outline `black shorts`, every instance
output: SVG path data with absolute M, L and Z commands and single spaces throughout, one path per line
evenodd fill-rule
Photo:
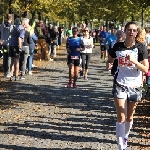
M 17 46 L 10 46 L 9 49 L 9 56 L 12 57 L 19 58 L 20 56 L 19 47 Z
M 74 66 L 79 66 L 80 64 L 80 57 L 79 55 L 79 59 L 71 59 L 71 55 L 70 57 L 68 54 L 67 61 L 68 59 L 67 64 L 74 64 Z
M 99 46 L 101 47 L 101 51 L 106 51 L 106 46 L 104 45 Z

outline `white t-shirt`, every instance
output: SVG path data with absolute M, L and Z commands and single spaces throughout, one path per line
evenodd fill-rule
M 93 43 L 93 38 L 92 37 L 88 38 L 84 38 L 84 36 L 82 39 L 85 50 L 80 52 L 83 53 L 92 53 Z
M 112 58 L 116 58 L 118 60 L 117 71 L 115 75 L 114 81 L 118 83 L 119 84 L 126 86 L 135 87 L 135 86 L 140 87 L 142 84 L 143 83 L 142 78 L 142 71 L 139 70 L 136 65 L 131 62 L 126 58 L 126 54 L 130 54 L 132 56 L 139 62 L 143 61 L 143 60 L 148 58 L 146 47 L 142 43 L 138 43 L 132 47 L 130 48 L 126 48 L 124 44 L 124 42 L 119 42 L 115 44 L 111 52 L 110 51 L 110 55 Z

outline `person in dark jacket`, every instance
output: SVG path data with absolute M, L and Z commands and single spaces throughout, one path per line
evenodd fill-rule
M 1 28 L 1 40 L 3 40 L 2 48 L 3 50 L 3 65 L 4 77 L 10 77 L 10 71 L 11 57 L 9 57 L 9 48 L 11 36 L 11 31 L 13 28 L 12 19 L 12 15 L 10 14 L 9 13 L 7 22 L 2 23 Z
M 47 42 L 49 45 L 49 52 L 50 56 L 52 56 L 53 58 L 54 54 L 54 49 L 56 48 L 57 42 L 57 33 L 54 29 L 54 27 L 51 28 L 51 26 L 48 30 L 48 35 Z

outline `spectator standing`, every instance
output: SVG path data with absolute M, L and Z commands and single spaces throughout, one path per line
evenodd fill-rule
M 51 57 L 54 57 L 54 52 L 56 48 L 57 42 L 57 32 L 56 32 L 54 27 L 50 26 L 48 30 L 48 33 L 47 42 L 49 45 L 49 53 Z
M 19 71 L 19 63 L 20 53 L 18 45 L 19 45 L 18 40 L 20 33 L 20 28 L 19 23 L 20 25 L 20 20 L 21 19 L 17 18 L 14 23 L 15 25 L 13 27 L 11 34 L 10 46 L 9 51 L 9 56 L 11 57 L 11 61 L 10 70 L 11 74 L 10 81 L 15 80 L 15 81 L 19 79 L 19 75 L 18 77 Z
M 13 28 L 12 19 L 13 21 L 12 14 L 11 16 L 9 13 L 7 22 L 3 23 L 2 22 L 1 29 L 1 40 L 3 40 L 2 48 L 3 50 L 3 65 L 4 77 L 10 77 L 10 71 L 11 57 L 9 57 L 9 48 L 11 36 L 11 31 Z
M 28 64 L 27 62 L 28 66 L 26 67 L 28 67 L 28 71 L 29 75 L 32 75 L 32 66 L 34 53 L 35 45 L 38 39 L 34 31 L 34 27 L 30 26 L 27 28 L 28 33 L 29 31 L 30 33 L 30 38 L 29 51 Z
M 22 21 L 22 25 L 24 28 L 24 29 L 21 33 L 19 37 L 19 48 L 21 52 L 20 55 L 20 63 L 21 63 L 20 65 L 21 69 L 20 67 L 21 71 L 21 79 L 25 79 L 25 75 L 24 77 L 25 73 L 27 64 L 27 59 L 29 55 L 29 50 L 30 38 L 30 34 L 27 30 L 28 27 L 29 29 L 29 20 L 28 18 L 24 18 Z
M 61 46 L 62 42 L 62 28 L 60 27 L 58 27 L 58 46 Z

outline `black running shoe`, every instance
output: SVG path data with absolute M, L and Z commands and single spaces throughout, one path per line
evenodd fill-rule
M 83 75 L 83 71 L 81 69 L 80 73 L 80 77 L 84 76 Z

